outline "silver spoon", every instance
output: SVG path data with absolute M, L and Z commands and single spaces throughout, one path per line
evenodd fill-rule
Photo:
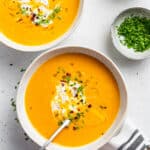
M 57 129 L 49 139 L 49 140 L 45 142 L 41 148 L 38 150 L 45 150 L 47 146 L 51 143 L 62 130 L 70 124 L 70 120 L 65 120 L 61 126 Z

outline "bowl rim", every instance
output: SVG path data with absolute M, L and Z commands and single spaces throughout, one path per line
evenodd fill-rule
M 24 121 L 21 115 L 20 110 L 22 110 L 22 108 L 19 108 L 20 104 L 20 94 L 22 91 L 22 84 L 23 86 L 24 82 L 28 82 L 26 78 L 27 75 L 32 69 L 36 63 L 38 61 L 44 57 L 46 57 L 46 60 L 44 60 L 45 63 L 48 59 L 52 59 L 47 56 L 48 55 L 49 55 L 54 52 L 54 53 L 58 51 L 58 53 L 54 56 L 64 54 L 64 53 L 61 53 L 61 50 L 64 49 L 72 49 L 70 48 L 78 49 L 82 49 L 81 54 L 85 54 L 91 57 L 92 57 L 89 53 L 89 55 L 84 52 L 84 50 L 86 50 L 95 55 L 94 57 L 98 55 L 108 63 L 116 72 L 119 77 L 119 78 L 124 90 L 125 100 L 124 105 L 123 112 L 121 112 L 121 106 L 118 114 L 120 113 L 123 113 L 122 114 L 119 119 L 118 115 L 108 131 L 103 136 L 99 138 L 95 141 L 85 145 L 77 147 L 64 147 L 61 145 L 57 147 L 54 147 L 57 145 L 52 145 L 52 149 L 55 150 L 56 150 L 61 147 L 62 149 L 63 150 L 71 150 L 69 149 L 76 150 L 91 150 L 92 147 L 97 148 L 101 147 L 107 143 L 111 140 L 113 136 L 115 136 L 122 126 L 125 120 L 127 112 L 128 100 L 127 88 L 125 80 L 122 74 L 114 62 L 109 58 L 102 53 L 96 50 L 84 47 L 70 46 L 66 46 L 68 47 L 58 47 L 52 50 L 51 50 L 44 52 L 34 59 L 34 60 L 29 66 L 24 74 L 22 78 L 18 89 L 16 102 L 17 110 L 17 115 L 20 123 L 23 129 L 32 140 L 37 144 L 41 146 L 42 146 L 43 143 L 41 143 L 35 139 L 34 138 L 33 134 L 32 136 L 31 134 L 24 124 Z M 41 64 L 37 66 L 37 68 L 33 71 L 35 72 L 40 65 L 44 63 L 42 62 Z M 107 68 L 111 71 L 109 67 L 104 64 Z M 29 79 L 32 77 L 33 73 L 32 74 L 29 78 Z M 116 122 L 117 118 L 120 121 Z M 70 53 L 68 50 L 66 53 Z M 25 94 L 26 87 L 25 90 L 23 91 Z M 25 99 L 26 98 L 23 98 L 23 102 Z M 38 134 L 40 136 L 41 136 L 39 132 Z M 77 53 L 75 52 L 71 52 L 72 53 Z M 76 52 L 78 53 L 80 53 L 80 52 Z M 28 122 L 29 124 L 29 119 Z M 99 59 L 98 61 L 100 61 Z M 38 132 L 37 130 L 36 132 Z M 30 123 L 31 125 L 31 122 Z M 49 150 L 49 147 L 48 148 Z
M 135 52 L 133 51 L 130 55 L 130 53 L 125 51 L 124 49 L 132 51 L 132 49 L 130 49 L 120 44 L 122 46 L 118 46 L 120 45 L 116 42 L 118 38 L 116 36 L 114 27 L 115 23 L 119 20 L 120 17 L 126 13 L 130 12 L 131 11 L 139 11 L 137 10 L 141 11 L 139 10 L 143 11 L 148 14 L 148 11 L 150 15 L 150 9 L 149 9 L 145 7 L 131 7 L 126 9 L 125 9 L 118 14 L 114 19 L 111 25 L 110 34 L 111 32 L 111 39 L 114 46 L 117 51 L 121 54 L 129 59 L 135 60 L 139 60 L 149 58 L 150 56 L 150 50 L 145 50 L 147 51 L 140 53 L 142 52 L 137 53 L 139 52 Z M 128 16 L 127 14 L 126 16 Z
M 38 52 L 46 50 L 54 47 L 68 38 L 69 38 L 70 35 L 75 31 L 79 24 L 80 23 L 83 12 L 84 6 L 84 0 L 79 0 L 80 2 L 79 1 L 79 6 L 76 17 L 74 19 L 72 23 L 66 31 L 67 32 L 65 32 L 54 40 L 50 42 L 44 44 L 38 45 L 34 45 L 32 46 L 28 45 L 24 45 L 20 43 L 18 43 L 14 41 L 1 32 L 0 35 L 0 42 L 7 46 L 7 47 L 12 48 L 18 51 L 27 52 Z

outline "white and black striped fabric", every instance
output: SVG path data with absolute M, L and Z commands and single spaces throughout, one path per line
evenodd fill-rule
M 124 125 L 123 127 L 117 136 L 116 136 L 112 139 L 111 143 L 113 146 L 115 150 L 150 150 L 150 143 L 140 130 L 136 128 L 135 127 L 129 120 L 127 120 Z

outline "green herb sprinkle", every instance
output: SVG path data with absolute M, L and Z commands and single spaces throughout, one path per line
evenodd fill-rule
M 117 29 L 119 37 L 123 37 L 123 39 L 120 39 L 120 41 L 124 46 L 125 44 L 128 48 L 132 48 L 136 51 L 134 52 L 143 52 L 149 49 L 150 49 L 150 19 L 145 17 L 135 16 L 131 15 L 131 16 L 124 19 L 124 20 L 118 28 L 117 26 Z

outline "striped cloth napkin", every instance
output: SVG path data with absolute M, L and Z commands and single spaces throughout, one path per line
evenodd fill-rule
M 126 120 L 126 121 L 118 135 L 117 135 L 111 140 L 110 144 L 111 144 L 113 148 L 111 149 L 118 150 L 150 150 L 150 140 L 149 142 L 145 136 L 144 136 L 142 132 L 133 125 L 130 120 Z

